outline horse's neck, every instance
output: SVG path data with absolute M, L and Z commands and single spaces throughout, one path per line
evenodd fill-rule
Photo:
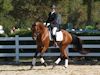
M 38 36 L 38 41 L 44 42 L 43 41 L 44 39 L 45 41 L 48 36 L 48 30 L 45 26 L 45 28 L 41 29 L 41 31 L 39 35 Z
M 47 33 L 47 28 L 44 26 L 42 26 L 40 30 L 40 35 L 43 35 L 46 31 Z

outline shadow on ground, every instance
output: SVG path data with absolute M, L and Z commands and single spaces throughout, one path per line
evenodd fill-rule
M 72 58 L 69 58 L 69 65 L 100 65 L 100 60 L 97 58 L 92 58 L 88 57 L 90 58 L 80 57 L 76 57 Z M 14 60 L 13 62 L 11 61 L 0 61 L 0 65 L 12 65 L 15 66 L 13 65 L 17 66 L 15 65 L 19 66 L 23 66 L 21 65 L 26 66 L 32 65 L 31 64 L 31 62 L 32 58 L 30 61 L 24 60 L 26 61 L 21 61 L 18 63 L 17 64 Z M 45 60 L 46 62 L 49 66 L 54 64 L 54 63 L 57 58 L 51 57 L 46 57 Z M 39 60 L 38 60 L 36 64 L 36 66 L 41 66 L 42 65 Z M 59 65 L 63 65 L 64 64 L 64 60 L 62 60 L 59 64 Z

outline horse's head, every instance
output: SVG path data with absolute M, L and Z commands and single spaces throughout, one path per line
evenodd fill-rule
M 33 24 L 32 27 L 32 38 L 36 40 L 37 36 L 40 34 L 42 34 L 40 33 L 44 30 L 43 27 L 44 29 L 43 23 L 39 22 L 37 22 Z

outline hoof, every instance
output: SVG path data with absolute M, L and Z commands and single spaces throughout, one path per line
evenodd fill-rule
M 64 66 L 65 69 L 69 67 L 67 66 L 68 67 Z
M 29 70 L 31 70 L 33 67 L 33 65 L 31 65 Z
M 56 65 L 56 63 L 54 63 L 52 67 L 52 70 Z
M 47 63 L 43 63 L 43 64 L 46 68 L 47 64 Z

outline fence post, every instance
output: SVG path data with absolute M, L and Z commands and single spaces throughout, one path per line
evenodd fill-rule
M 19 63 L 19 36 L 17 35 L 16 34 L 15 39 L 16 51 L 15 50 L 16 54 L 16 63 Z

